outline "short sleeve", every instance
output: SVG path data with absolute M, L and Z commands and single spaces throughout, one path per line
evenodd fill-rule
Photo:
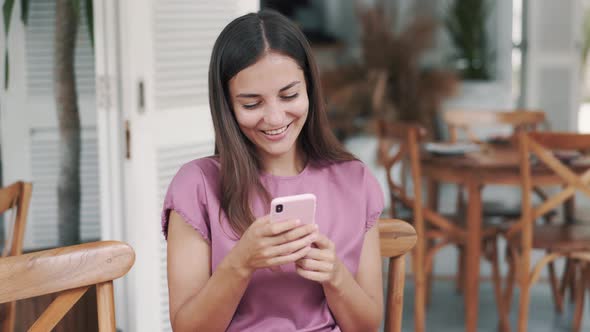
M 210 234 L 209 219 L 206 207 L 207 197 L 205 184 L 202 170 L 197 165 L 189 163 L 182 166 L 172 180 L 169 186 L 164 200 L 161 218 L 161 225 L 163 234 L 167 239 L 170 212 L 173 210 L 177 213 L 201 235 L 206 241 L 210 243 Z
M 381 186 L 369 169 L 365 167 L 364 186 L 366 201 L 366 219 L 365 230 L 367 231 L 374 226 L 381 215 L 384 207 L 384 195 Z

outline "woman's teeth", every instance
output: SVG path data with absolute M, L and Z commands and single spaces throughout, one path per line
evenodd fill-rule
M 286 130 L 288 126 L 284 126 L 284 127 L 278 129 L 267 131 L 263 131 L 265 134 L 270 135 L 277 135 L 282 133 Z

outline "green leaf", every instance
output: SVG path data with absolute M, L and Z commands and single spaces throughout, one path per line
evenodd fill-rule
M 4 21 L 5 35 L 8 36 L 10 25 L 11 20 L 12 12 L 14 5 L 14 0 L 5 0 L 3 6 L 2 11 L 3 9 L 3 17 Z
M 5 69 L 4 67 L 5 71 L 4 80 L 5 90 L 7 90 L 9 85 L 9 65 L 8 52 L 6 49 L 5 58 L 5 64 L 4 62 Z
M 30 1 L 28 0 L 21 0 L 21 20 L 25 26 L 26 25 L 27 25 L 28 20 L 29 8 Z
M 92 48 L 94 48 L 94 34 L 93 13 L 93 1 L 91 0 L 86 0 L 85 6 L 86 12 L 86 22 L 89 35 Z

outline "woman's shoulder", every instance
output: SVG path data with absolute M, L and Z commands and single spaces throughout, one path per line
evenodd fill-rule
M 209 156 L 192 160 L 183 164 L 178 171 L 175 177 L 189 182 L 200 181 L 204 179 L 216 179 L 219 175 L 219 171 L 220 167 L 219 162 L 217 156 Z

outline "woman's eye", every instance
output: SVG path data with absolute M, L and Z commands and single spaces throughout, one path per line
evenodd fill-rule
M 258 103 L 248 104 L 243 105 L 244 108 L 249 109 L 253 109 L 259 105 L 260 103 L 261 102 L 256 102 Z
M 294 94 L 280 97 L 285 100 L 288 100 L 296 98 L 298 95 L 298 93 L 294 93 Z

